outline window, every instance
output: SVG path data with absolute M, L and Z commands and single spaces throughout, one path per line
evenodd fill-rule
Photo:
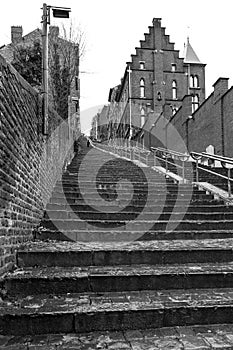
M 197 95 L 193 95 L 192 98 L 192 113 L 196 111 L 198 109 L 199 105 L 199 96 Z
M 172 83 L 172 99 L 177 99 L 177 82 L 174 80 Z
M 199 87 L 199 79 L 197 75 L 195 75 L 194 78 L 194 87 Z
M 176 64 L 172 64 L 172 72 L 175 72 L 176 70 Z
M 173 116 L 176 112 L 178 108 L 175 106 L 171 106 L 172 112 L 172 114 Z
M 145 62 L 141 61 L 140 62 L 140 69 L 145 69 Z
M 190 78 L 190 86 L 191 88 L 195 88 L 199 87 L 199 77 L 197 75 L 193 76 L 195 75 L 191 75 Z
M 77 76 L 75 76 L 75 89 L 78 90 L 79 90 L 79 80 Z
M 145 110 L 143 107 L 141 110 L 141 129 L 145 123 Z
M 145 97 L 145 82 L 143 78 L 140 80 L 140 97 L 143 98 Z
M 190 87 L 194 87 L 194 77 L 192 74 L 190 77 Z

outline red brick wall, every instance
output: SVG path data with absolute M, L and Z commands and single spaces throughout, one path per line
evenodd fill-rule
M 69 132 L 67 124 L 61 124 L 61 118 L 50 110 L 49 119 L 50 136 L 46 137 L 41 134 L 42 127 L 41 102 L 38 94 L 14 69 L 4 58 L 0 55 L 0 225 L 0 240 L 1 244 L 0 257 L 0 274 L 10 269 L 15 262 L 15 249 L 32 238 L 33 231 L 39 223 L 55 182 L 61 172 L 64 165 L 65 158 L 72 156 L 73 136 Z

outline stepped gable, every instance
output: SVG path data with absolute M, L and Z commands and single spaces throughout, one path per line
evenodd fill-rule
M 232 348 L 233 327 L 232 323 L 233 309 L 233 207 L 227 205 L 194 186 L 177 184 L 138 162 L 132 162 L 120 157 L 109 156 L 108 146 L 93 150 L 83 140 L 78 152 L 56 185 L 36 240 L 25 245 L 17 253 L 18 268 L 1 281 L 2 301 L 0 305 L 0 342 L 5 346 L 26 349 L 36 347 L 46 349 L 58 348 L 65 349 L 73 348 L 84 349 L 110 348 L 121 349 L 194 349 Z M 93 170 L 96 182 L 91 182 L 89 165 Z M 178 222 L 173 231 L 167 229 Z M 150 228 L 146 231 L 148 223 Z

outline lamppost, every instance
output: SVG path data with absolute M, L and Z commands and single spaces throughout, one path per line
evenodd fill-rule
M 55 7 L 48 5 L 44 2 L 42 10 L 43 10 L 42 21 L 42 80 L 43 92 L 42 90 L 43 96 L 43 134 L 46 135 L 48 134 L 48 25 L 50 25 L 50 9 L 52 9 L 53 13 L 53 17 L 60 18 L 69 18 L 69 14 L 72 10 L 70 8 L 60 7 Z
M 132 130 L 132 107 L 131 102 L 132 104 L 131 87 L 131 75 L 132 71 L 129 63 L 127 63 L 128 65 L 128 70 L 127 68 L 128 76 L 128 93 L 129 109 L 129 130 L 130 128 L 129 133 L 129 141 L 131 141 L 133 135 Z

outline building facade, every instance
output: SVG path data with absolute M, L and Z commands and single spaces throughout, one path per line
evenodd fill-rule
M 229 157 L 233 157 L 233 140 L 232 136 L 233 132 L 233 86 L 228 90 L 228 78 L 220 77 L 213 85 L 214 90 L 206 100 L 192 113 L 191 105 L 192 101 L 190 95 L 185 96 L 182 102 L 182 106 L 172 118 L 170 122 L 174 126 L 181 136 L 185 143 L 187 148 L 189 151 L 202 152 L 206 151 L 211 146 L 215 154 Z
M 144 130 L 145 126 L 148 131 L 154 128 L 155 122 L 161 115 L 168 120 L 172 117 L 181 106 L 184 95 L 191 94 L 192 108 L 194 112 L 205 99 L 205 64 L 201 63 L 198 57 L 192 47 L 188 38 L 185 48 L 184 57 L 180 57 L 179 51 L 174 48 L 174 43 L 170 42 L 170 38 L 165 32 L 165 28 L 161 26 L 161 19 L 156 17 L 153 21 L 153 25 L 149 27 L 149 32 L 145 34 L 144 40 L 140 40 L 140 46 L 136 48 L 136 53 L 131 56 L 131 60 L 127 62 L 125 72 L 120 84 L 114 88 L 110 89 L 109 98 L 110 105 L 109 110 L 109 138 L 113 138 L 117 136 L 123 138 L 130 138 L 136 140 L 142 140 L 149 147 L 151 142 L 148 136 L 149 132 L 145 135 Z
M 90 137 L 94 140 L 103 141 L 101 142 L 108 140 L 109 120 L 109 110 L 110 106 L 108 105 L 104 105 L 102 109 L 92 118 L 92 123 L 90 133 Z

